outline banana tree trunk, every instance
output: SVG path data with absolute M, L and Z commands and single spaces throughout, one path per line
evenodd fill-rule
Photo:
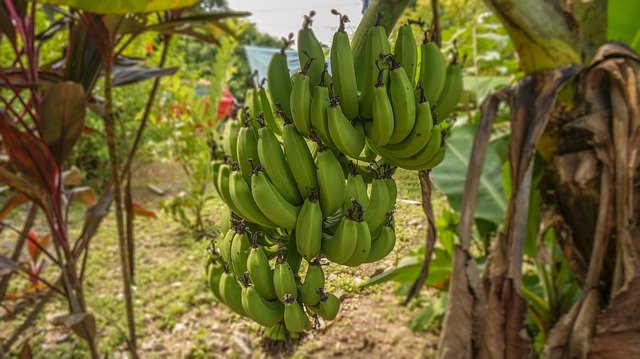
M 636 324 L 640 318 L 640 230 L 637 219 L 640 212 L 640 186 L 637 180 L 640 146 L 640 57 L 623 44 L 604 44 L 606 32 L 606 1 L 572 2 L 569 6 L 558 0 L 525 1 L 515 0 L 484 0 L 507 29 L 517 51 L 521 68 L 529 75 L 516 85 L 491 97 L 483 104 L 481 121 L 473 149 L 486 148 L 487 135 L 499 102 L 506 102 L 511 108 L 511 137 L 509 151 L 512 192 L 503 230 L 494 243 L 484 274 L 484 289 L 478 289 L 479 276 L 468 250 L 471 215 L 474 211 L 478 170 L 469 169 L 460 228 L 461 245 L 455 258 L 453 273 L 466 281 L 466 286 L 450 287 L 450 298 L 441 339 L 439 357 L 526 357 L 532 355 L 531 341 L 523 325 L 527 304 L 520 293 L 523 259 L 523 247 L 528 215 L 533 163 L 536 152 L 542 158 L 543 176 L 540 188 L 546 206 L 555 210 L 557 241 L 583 287 L 583 296 L 570 311 L 563 316 L 547 337 L 546 356 L 553 358 L 596 356 L 609 357 L 636 357 L 640 355 L 640 327 Z M 479 161 L 472 168 L 482 168 L 482 157 L 474 151 Z

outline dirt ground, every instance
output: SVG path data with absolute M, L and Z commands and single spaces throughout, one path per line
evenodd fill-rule
M 232 312 L 215 300 L 207 288 L 204 272 L 207 242 L 195 240 L 157 207 L 161 200 L 177 194 L 183 187 L 180 169 L 169 164 L 154 164 L 140 167 L 133 184 L 136 200 L 157 213 L 157 219 L 140 218 L 136 222 L 136 273 L 135 304 L 140 353 L 143 358 L 255 358 L 273 356 L 262 349 L 263 340 L 258 326 Z M 341 310 L 335 322 L 322 322 L 319 329 L 312 331 L 296 345 L 275 356 L 306 358 L 422 358 L 435 356 L 437 333 L 411 331 L 407 324 L 419 309 L 403 307 L 399 304 L 402 298 L 394 293 L 397 285 L 390 283 L 360 291 L 360 285 L 373 275 L 392 266 L 412 248 L 420 245 L 424 237 L 423 216 L 418 203 L 419 193 L 417 179 L 411 173 L 398 173 L 399 197 L 396 224 L 398 231 L 398 242 L 392 254 L 380 262 L 361 266 L 355 269 L 332 265 L 326 267 L 327 287 L 342 298 Z M 93 241 L 88 263 L 86 288 L 89 310 L 97 315 L 99 348 L 106 357 L 128 357 L 120 330 L 126 329 L 119 274 L 119 261 L 114 219 L 109 216 Z M 54 300 L 46 308 L 34 327 L 26 332 L 20 342 L 29 341 L 36 358 L 78 358 L 87 356 L 84 343 L 63 329 L 52 325 L 50 319 L 66 311 L 60 300 Z M 20 301 L 15 300 L 1 310 L 0 340 L 5 340 L 26 313 L 16 308 Z M 216 223 L 222 204 L 215 198 L 207 209 L 208 221 Z M 80 227 L 83 208 L 75 205 L 71 214 L 73 231 Z M 146 188 L 150 182 L 166 191 L 164 197 L 154 194 Z M 7 238 L 1 237 L 5 247 L 0 246 L 0 251 L 5 255 Z M 10 219 L 18 225 L 22 217 L 17 214 Z M 18 312 L 15 318 L 5 317 L 7 312 Z M 39 222 L 35 229 L 45 230 L 44 224 Z M 25 284 L 15 281 L 14 290 Z

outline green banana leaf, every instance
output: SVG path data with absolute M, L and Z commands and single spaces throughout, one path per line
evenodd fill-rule
M 509 85 L 510 81 L 508 76 L 464 76 L 463 85 L 464 83 L 464 90 L 475 94 L 476 101 L 480 103 L 484 98 L 487 95 L 493 90 Z
M 470 153 L 474 138 L 475 126 L 466 124 L 452 127 L 451 134 L 447 139 L 447 153 L 444 161 L 431 171 L 431 178 L 437 187 L 446 195 L 449 202 L 456 211 L 460 213 L 465 180 L 469 163 Z M 502 180 L 502 161 L 498 153 L 497 144 L 493 142 L 489 144 L 478 191 L 475 214 L 474 218 L 480 218 L 495 223 L 502 223 L 507 205 Z
M 48 4 L 59 5 L 64 5 L 75 8 L 94 13 L 107 14 L 145 13 L 178 8 L 190 6 L 198 2 L 198 0 L 38 0 L 39 2 Z
M 612 0 L 608 1 L 607 18 L 607 36 L 608 40 L 615 40 L 622 41 L 626 43 L 637 52 L 640 52 L 640 2 L 637 0 Z
M 420 273 L 423 261 L 424 253 L 420 253 L 401 258 L 396 267 L 388 269 L 370 279 L 362 285 L 363 289 L 369 286 L 380 284 L 388 281 L 392 281 L 400 283 L 412 283 L 417 279 Z M 438 288 L 442 290 L 446 290 L 448 286 L 448 282 L 451 272 L 451 258 L 447 252 L 436 247 L 435 254 L 430 263 L 429 274 L 426 281 L 426 285 Z

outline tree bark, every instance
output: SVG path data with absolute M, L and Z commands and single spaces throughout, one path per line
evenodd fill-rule
M 623 357 L 640 337 L 640 331 L 629 318 L 640 317 L 639 309 L 629 307 L 628 303 L 640 295 L 640 231 L 637 220 L 640 209 L 640 185 L 637 181 L 640 145 L 640 56 L 623 45 L 604 44 L 606 33 L 606 0 L 566 4 L 559 0 L 521 1 L 517 0 L 484 0 L 503 23 L 515 46 L 522 70 L 529 76 L 513 88 L 521 88 L 526 81 L 537 83 L 528 91 L 511 93 L 512 133 L 509 153 L 512 178 L 515 188 L 522 183 L 517 174 L 522 172 L 523 154 L 537 147 L 544 163 L 543 178 L 540 190 L 546 205 L 556 211 L 568 231 L 555 234 L 564 253 L 574 253 L 575 258 L 566 258 L 576 272 L 576 277 L 584 281 L 583 296 L 549 333 L 546 354 L 550 358 L 597 356 Z M 509 210 L 504 232 L 496 241 L 485 272 L 488 288 L 488 314 L 484 324 L 480 353 L 492 357 L 520 357 L 528 355 L 522 329 L 522 309 L 515 298 L 520 298 L 518 278 L 522 264 L 522 252 L 516 247 L 522 226 L 515 226 L 517 211 Z M 562 82 L 557 102 L 545 102 L 545 88 L 558 79 L 552 76 L 562 68 L 582 70 L 571 82 Z M 616 340 L 616 349 L 602 346 L 605 340 Z M 620 307 L 626 305 L 625 316 L 620 315 Z M 544 124 L 539 126 L 540 116 L 546 117 Z M 527 115 L 523 125 L 522 114 Z M 450 300 L 457 299 L 450 293 Z

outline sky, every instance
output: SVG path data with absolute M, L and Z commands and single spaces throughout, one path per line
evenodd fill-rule
M 346 25 L 346 30 L 351 36 L 362 16 L 362 0 L 244 0 L 226 0 L 231 9 L 249 11 L 253 14 L 248 20 L 254 22 L 259 30 L 273 35 L 279 38 L 292 32 L 296 35 L 301 26 L 304 14 L 308 14 L 311 9 L 316 11 L 312 28 L 321 43 L 330 45 L 333 35 L 339 25 L 338 17 L 331 14 L 330 10 L 334 8 L 349 17 L 351 22 Z

